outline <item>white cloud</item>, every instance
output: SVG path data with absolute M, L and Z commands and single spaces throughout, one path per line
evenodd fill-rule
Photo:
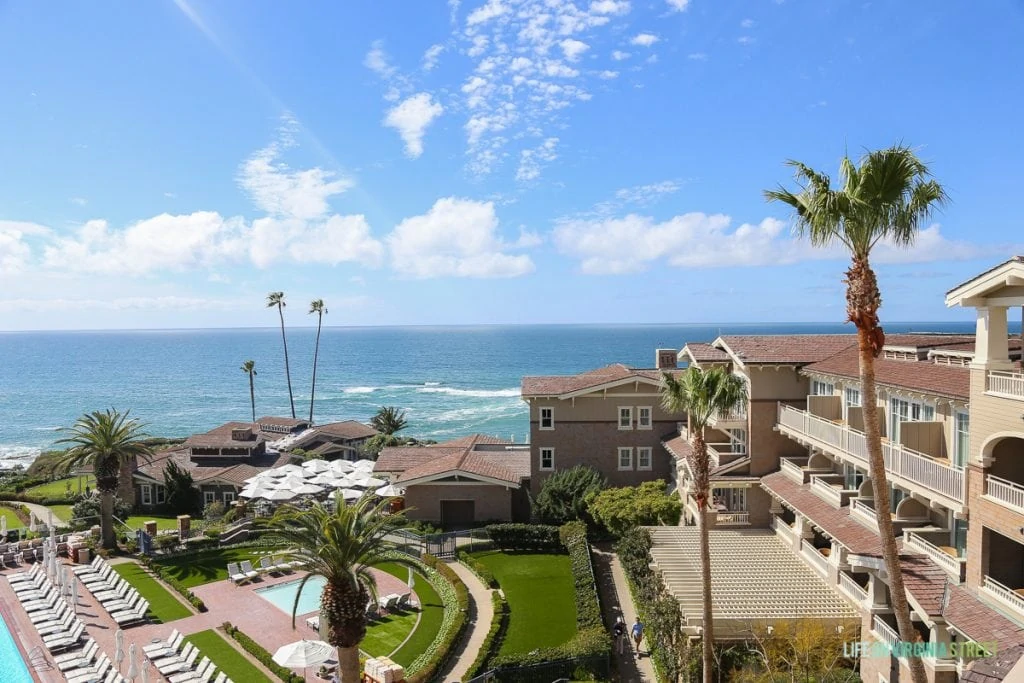
M 747 18 L 740 22 L 740 27 L 747 29 L 752 28 L 755 24 L 755 20 Z
M 651 64 L 657 63 L 659 60 L 659 58 L 657 54 L 651 54 L 645 61 L 646 63 Z
M 72 203 L 78 206 L 83 207 L 88 204 L 88 199 L 81 197 L 73 197 L 68 200 Z
M 562 49 L 565 56 L 571 63 L 579 60 L 580 56 L 590 48 L 588 44 L 581 41 L 569 38 L 561 41 L 559 45 Z
M 674 180 L 666 180 L 660 182 L 618 189 L 614 195 L 617 200 L 627 204 L 646 205 L 664 196 L 678 192 L 681 187 L 680 183 Z
M 291 240 L 288 245 L 288 253 L 293 261 L 300 263 L 317 263 L 331 265 L 347 262 L 355 262 L 378 266 L 383 256 L 383 245 L 372 237 L 369 224 L 363 215 L 332 215 L 324 221 L 307 226 L 296 238 Z
M 489 0 L 486 4 L 473 11 L 468 17 L 466 22 L 468 26 L 472 26 L 485 23 L 509 12 L 509 8 L 500 0 Z
M 384 125 L 394 128 L 398 131 L 405 143 L 405 153 L 412 158 L 418 158 L 423 152 L 423 137 L 427 128 L 438 117 L 443 113 L 444 109 L 441 104 L 435 102 L 429 93 L 423 92 L 410 97 L 388 111 L 384 120 Z
M 743 45 L 749 45 L 754 43 L 757 40 L 751 36 L 740 36 L 737 40 L 737 42 Z
M 425 51 L 422 61 L 424 70 L 429 71 L 435 68 L 438 62 L 440 56 L 446 49 L 443 44 L 434 44 Z
M 708 57 L 707 53 L 698 52 L 696 53 L 691 53 L 687 55 L 688 59 L 696 61 L 707 61 Z
M 633 37 L 629 42 L 633 45 L 647 47 L 651 46 L 660 41 L 659 36 L 649 33 L 640 33 Z
M 628 59 L 631 55 L 630 53 L 618 50 L 614 50 L 611 55 L 613 60 L 618 61 L 622 61 Z
M 670 11 L 675 12 L 680 12 L 684 11 L 688 8 L 690 0 L 667 0 L 667 4 L 669 5 Z
M 515 245 L 507 245 L 497 233 L 498 222 L 493 203 L 449 197 L 437 201 L 427 213 L 403 220 L 387 238 L 393 268 L 401 274 L 420 279 L 440 277 L 502 278 L 520 276 L 533 271 L 534 265 L 529 256 L 504 253 Z
M 600 72 L 599 77 L 604 80 L 609 80 L 617 78 L 619 74 L 619 72 L 611 70 L 604 70 Z
M 540 176 L 542 164 L 553 161 L 558 158 L 555 149 L 559 141 L 555 136 L 545 139 L 537 148 L 521 150 L 520 163 L 516 175 L 516 181 L 531 181 L 536 179 Z
M 177 194 L 173 192 L 164 192 L 163 195 L 166 198 L 172 199 L 176 199 L 177 198 Z
M 201 310 L 235 310 L 250 303 L 245 299 L 217 299 L 193 297 L 168 296 L 123 297 L 110 299 L 80 298 L 54 298 L 48 299 L 34 298 L 0 299 L 0 312 L 79 311 L 84 309 L 121 311 L 126 310 L 141 310 L 145 311 L 164 310 L 194 311 Z
M 26 266 L 31 256 L 32 250 L 25 238 L 29 236 L 46 235 L 50 232 L 47 228 L 32 223 L 0 220 L 0 273 L 8 274 L 21 272 Z
M 397 70 L 390 62 L 388 55 L 384 50 L 382 41 L 377 40 L 373 43 L 370 50 L 364 58 L 364 65 L 376 73 L 385 78 L 389 78 L 395 74 Z
M 593 0 L 590 5 L 590 12 L 594 14 L 605 15 L 623 15 L 628 13 L 631 8 L 631 4 L 626 0 Z

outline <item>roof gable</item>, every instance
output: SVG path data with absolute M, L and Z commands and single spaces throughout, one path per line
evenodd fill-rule
M 1024 284 L 1024 256 L 1017 255 L 996 266 L 953 288 L 947 293 L 945 301 L 947 307 L 976 305 L 968 300 L 988 297 L 998 293 L 1003 289 L 1012 288 L 1020 289 Z

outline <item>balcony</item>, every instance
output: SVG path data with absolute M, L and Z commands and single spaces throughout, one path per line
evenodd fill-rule
M 956 548 L 944 544 L 944 541 L 948 542 L 950 532 L 946 530 L 920 530 L 916 531 L 904 530 L 904 544 L 907 549 L 919 552 L 927 556 L 938 566 L 951 575 L 955 582 L 960 583 L 965 579 L 966 559 L 960 557 Z
M 987 475 L 985 478 L 985 495 L 998 501 L 1008 506 L 1016 508 L 1019 511 L 1024 511 L 1024 487 L 1012 482 L 993 475 Z
M 772 521 L 772 527 L 775 531 L 777 535 L 781 537 L 787 545 L 793 545 L 793 540 L 795 533 L 794 529 L 781 518 L 783 517 L 775 516 Z
M 724 465 L 746 456 L 746 445 L 729 442 L 706 443 L 712 469 Z
M 872 630 L 881 642 L 885 643 L 889 648 L 891 653 L 896 653 L 901 652 L 900 641 L 899 635 L 895 629 L 882 619 L 881 615 L 875 615 L 872 624 Z
M 855 579 L 845 572 L 840 572 L 839 577 L 839 584 L 841 589 L 858 604 L 866 602 L 868 598 L 868 593 L 866 589 L 858 584 Z
M 746 406 L 741 407 L 727 412 L 717 412 L 711 415 L 708 421 L 708 426 L 721 429 L 731 429 L 736 428 L 741 429 L 746 428 L 747 422 L 747 415 Z
M 859 522 L 874 532 L 878 533 L 878 527 L 874 500 L 865 498 L 853 498 L 850 502 L 850 517 Z M 892 517 L 894 533 L 898 535 L 903 533 L 905 529 L 923 527 L 929 524 L 929 520 L 925 517 L 917 518 L 909 518 L 890 515 Z
M 986 389 L 986 393 L 1002 397 L 1010 398 L 1018 400 L 1024 400 L 1024 373 L 1012 371 L 989 371 L 987 374 Z
M 826 578 L 828 575 L 828 568 L 829 558 L 812 545 L 813 544 L 805 538 L 802 542 L 800 555 L 820 574 Z
M 982 590 L 1019 614 L 1024 614 L 1024 598 L 1018 591 L 1010 588 L 988 576 L 983 576 Z
M 961 508 L 964 498 L 965 480 L 963 471 L 899 444 L 883 441 L 882 446 L 886 471 L 894 477 L 942 496 L 953 503 L 950 507 Z M 868 464 L 866 437 L 863 433 L 848 426 L 823 419 L 791 406 L 779 404 L 778 426 L 781 432 L 799 441 L 823 448 L 864 465 Z
M 811 491 L 837 508 L 842 507 L 848 503 L 850 499 L 857 495 L 857 490 L 849 490 L 843 489 L 844 480 L 842 475 L 834 474 L 829 475 L 811 475 Z
M 831 468 L 813 468 L 809 466 L 807 458 L 780 458 L 781 471 L 785 473 L 788 477 L 800 485 L 808 483 L 813 475 L 825 475 L 832 474 Z
M 717 526 L 749 526 L 749 512 L 726 512 L 718 512 L 715 524 Z

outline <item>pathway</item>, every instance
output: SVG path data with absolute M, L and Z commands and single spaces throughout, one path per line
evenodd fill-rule
M 616 616 L 621 614 L 629 628 L 637 616 L 626 578 L 618 558 L 607 544 L 593 547 L 594 568 L 605 612 L 606 625 L 610 630 Z M 645 640 L 641 644 L 642 656 L 636 654 L 631 644 L 627 643 L 623 652 L 619 654 L 617 646 L 613 654 L 613 680 L 632 683 L 649 682 L 653 683 L 656 679 Z
M 448 561 L 447 565 L 456 573 L 466 586 L 470 597 L 470 604 L 468 617 L 469 623 L 460 643 L 456 646 L 453 659 L 443 674 L 437 680 L 453 683 L 458 683 L 468 679 L 469 670 L 475 661 L 490 629 L 494 616 L 491 592 L 467 567 L 456 561 Z
M 60 525 L 65 522 L 57 515 L 51 512 L 50 509 L 45 506 L 28 502 L 21 502 L 39 521 L 46 523 L 52 513 L 55 525 Z

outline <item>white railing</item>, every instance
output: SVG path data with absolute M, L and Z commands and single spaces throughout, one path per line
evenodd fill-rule
M 877 518 L 875 509 L 867 504 L 862 499 L 854 498 L 850 501 L 850 515 L 859 517 L 869 524 L 872 528 L 877 530 Z
M 987 392 L 1004 396 L 1020 399 L 1024 399 L 1024 373 L 1008 371 L 989 371 L 987 375 Z
M 879 615 L 875 615 L 873 619 L 873 631 L 880 637 L 881 641 L 888 645 L 891 653 L 897 653 L 901 652 L 900 639 L 897 631 L 887 624 Z
M 1019 612 L 1024 613 L 1024 597 L 1020 596 L 1013 590 L 988 576 L 984 576 L 982 588 L 1007 605 Z
M 821 554 L 813 545 L 805 539 L 802 543 L 802 549 L 801 554 L 818 572 L 827 577 L 828 573 L 828 558 Z
M 944 464 L 926 455 L 907 448 L 900 444 L 884 442 L 882 446 L 886 470 L 892 474 L 959 502 L 964 500 L 964 471 Z M 814 439 L 862 462 L 867 462 L 866 437 L 862 432 L 812 415 L 795 407 L 779 404 L 779 425 Z
M 812 475 L 811 480 L 811 489 L 820 496 L 837 507 L 842 507 L 842 496 L 840 490 L 831 485 L 819 476 Z
M 716 521 L 716 525 L 726 526 L 731 525 L 749 525 L 749 512 L 719 512 Z
M 778 533 L 785 535 L 787 539 L 792 538 L 793 530 L 781 517 L 775 516 L 772 521 L 772 528 Z
M 782 471 L 788 474 L 797 481 L 802 484 L 803 482 L 804 471 L 801 465 L 799 465 L 788 459 L 782 458 L 780 461 Z
M 867 600 L 868 595 L 867 590 L 859 585 L 852 577 L 845 573 L 840 572 L 839 577 L 839 585 L 846 590 L 853 598 L 859 602 L 863 602 Z
M 955 577 L 958 582 L 961 578 L 961 571 L 964 561 L 947 553 L 937 546 L 921 536 L 917 533 L 908 530 L 905 533 L 906 540 L 909 546 L 918 550 L 926 555 L 939 566 Z
M 984 478 L 986 483 L 985 490 L 985 494 L 1002 502 L 1020 509 L 1024 509 L 1024 487 L 1004 479 L 992 475 L 988 475 Z
M 723 460 L 730 461 L 746 456 L 746 447 L 742 444 L 735 444 L 727 442 L 709 443 L 706 444 L 712 467 L 719 467 Z
M 712 426 L 719 422 L 746 422 L 747 418 L 747 414 L 745 406 L 733 410 L 725 412 L 720 411 L 713 414 L 708 422 Z

